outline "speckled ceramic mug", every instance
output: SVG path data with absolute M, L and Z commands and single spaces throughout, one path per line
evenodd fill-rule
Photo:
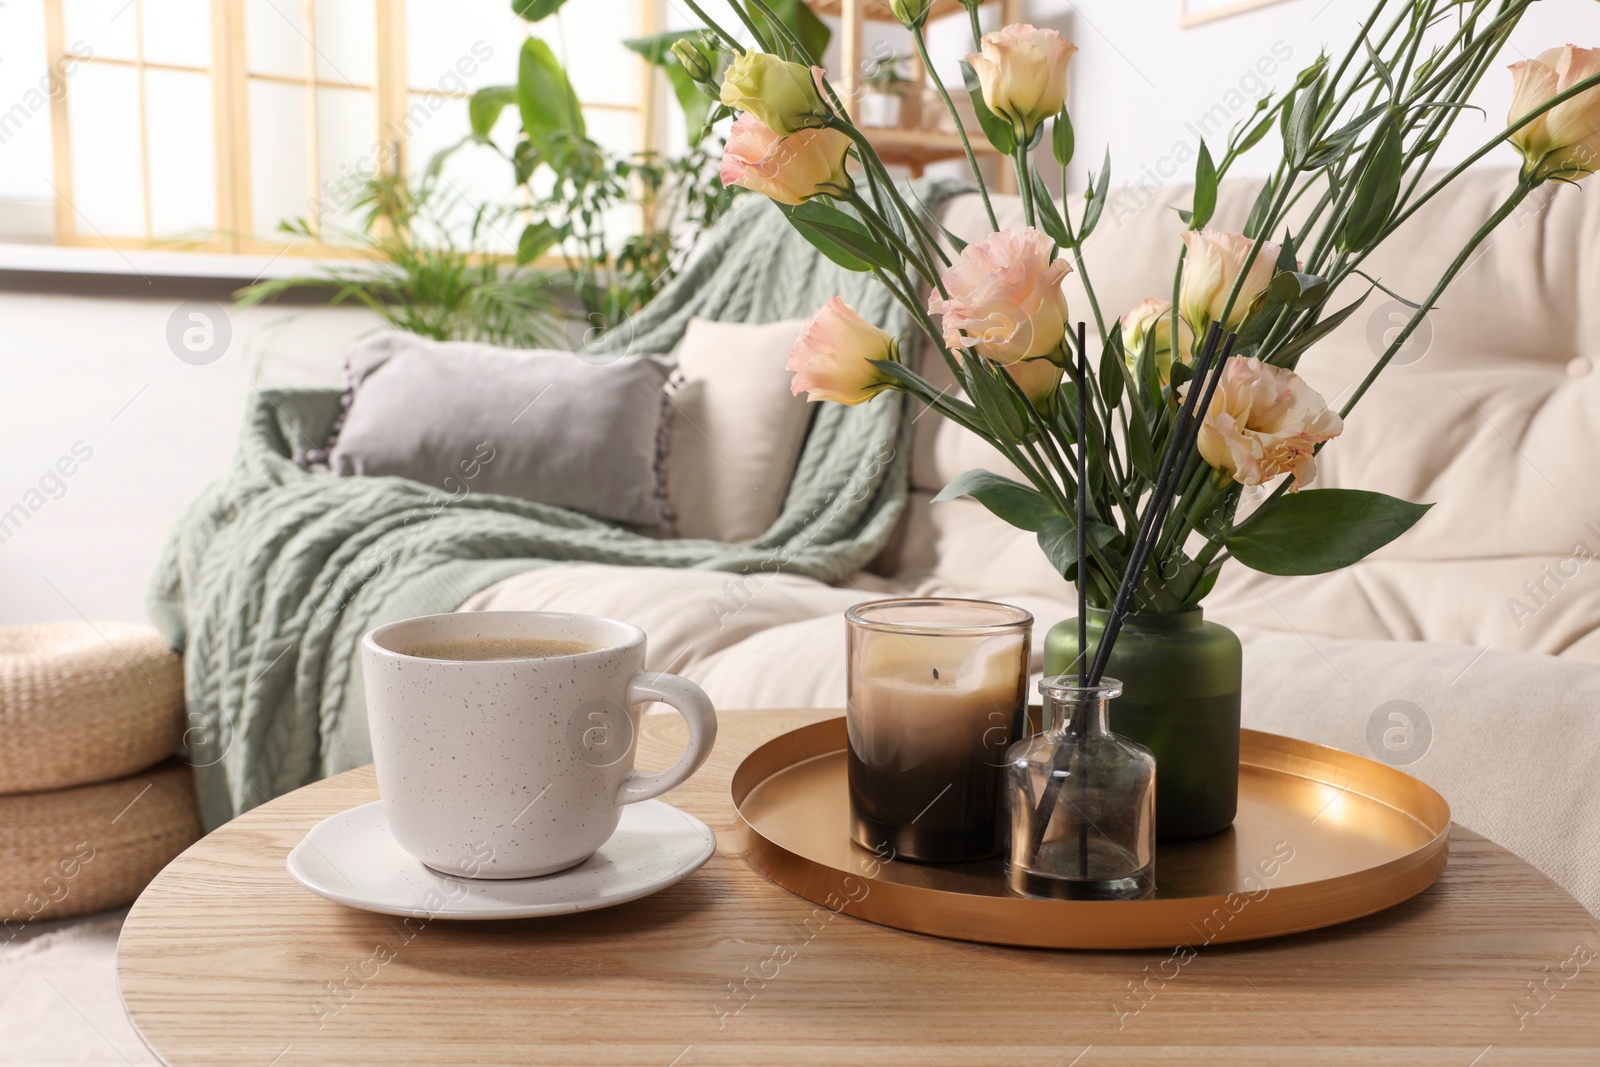
M 594 616 L 536 612 L 467 612 L 410 619 L 375 628 L 362 641 L 363 678 L 374 762 L 388 823 L 401 847 L 436 871 L 456 876 L 504 879 L 546 875 L 574 866 L 591 856 L 615 831 L 624 805 L 653 798 L 681 783 L 702 765 L 712 749 L 717 726 L 713 705 L 697 685 L 678 676 L 644 671 L 646 635 L 633 625 Z M 689 741 L 683 757 L 668 770 L 646 774 L 632 770 L 640 704 L 661 700 L 675 708 L 688 723 Z M 505 638 L 578 643 L 588 650 L 551 657 L 459 660 L 428 658 L 407 652 L 441 643 Z

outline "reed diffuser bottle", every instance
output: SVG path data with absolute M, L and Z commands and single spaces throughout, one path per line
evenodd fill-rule
M 1011 848 L 1007 872 L 1012 889 L 1025 895 L 1080 900 L 1138 899 L 1154 891 L 1156 761 L 1148 750 L 1109 731 L 1109 703 L 1123 691 L 1120 681 L 1103 677 L 1098 684 L 1081 685 L 1076 675 L 1046 678 L 1039 686 L 1045 700 L 1046 731 L 1016 743 L 1007 753 L 1007 805 L 1011 819 Z

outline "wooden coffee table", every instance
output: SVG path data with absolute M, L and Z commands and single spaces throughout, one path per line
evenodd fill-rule
M 520 1065 L 909 1065 L 1038 1064 L 1394 1065 L 1456 1067 L 1600 1063 L 1600 926 L 1567 894 L 1497 844 L 1456 827 L 1449 867 L 1435 887 L 1402 906 L 1355 923 L 1268 942 L 1201 949 L 1180 966 L 1170 952 L 1072 953 L 1008 949 L 924 937 L 835 916 L 771 884 L 739 858 L 728 781 L 746 753 L 782 732 L 838 712 L 724 712 L 716 752 L 696 777 L 667 798 L 716 829 L 721 850 L 700 873 L 652 897 L 601 912 L 517 922 L 423 924 L 352 910 L 305 892 L 285 871 L 285 856 L 319 819 L 378 796 L 370 767 L 336 776 L 249 812 L 193 846 L 158 877 L 131 910 L 118 949 L 125 1008 L 147 1043 L 167 1064 L 205 1067 Z M 649 716 L 641 736 L 641 763 L 664 765 L 682 749 L 678 717 Z

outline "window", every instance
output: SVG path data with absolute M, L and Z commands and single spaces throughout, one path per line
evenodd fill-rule
M 654 75 L 621 41 L 654 31 L 657 0 L 580 0 L 532 27 L 514 16 L 508 0 L 32 0 L 42 4 L 45 92 L 37 101 L 49 114 L 48 158 L 39 169 L 52 208 L 56 243 L 142 248 L 153 243 L 218 251 L 275 253 L 293 239 L 277 231 L 280 220 L 302 218 L 329 244 L 355 223 L 350 204 L 366 179 L 382 172 L 419 172 L 438 150 L 459 142 L 468 132 L 466 101 L 480 86 L 514 83 L 520 42 L 531 32 L 545 38 L 565 63 L 586 112 L 592 138 L 619 152 L 649 150 L 655 143 Z M 475 146 L 454 156 L 446 173 L 451 189 L 465 201 L 514 202 L 510 168 L 494 151 Z M 15 109 L 0 112 L 0 146 L 15 133 L 43 139 Z M 496 134 L 508 148 L 518 120 L 509 108 Z M 23 41 L 15 39 L 0 63 L 11 61 Z

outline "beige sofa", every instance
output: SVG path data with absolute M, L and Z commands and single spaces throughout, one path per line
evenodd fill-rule
M 1273 578 L 1230 565 L 1204 608 L 1246 638 L 1245 722 L 1369 755 L 1396 711 L 1414 728 L 1411 751 L 1390 757 L 1444 792 L 1461 823 L 1522 854 L 1600 915 L 1600 788 L 1591 769 L 1600 741 L 1600 400 L 1600 202 L 1592 191 L 1562 190 L 1506 225 L 1481 252 L 1431 318 L 1431 344 L 1416 342 L 1380 380 L 1321 461 L 1319 484 L 1372 489 L 1437 505 L 1413 531 L 1364 562 L 1326 577 Z M 631 620 L 649 632 L 651 666 L 694 677 L 722 707 L 842 706 L 845 695 L 842 611 L 856 601 L 899 593 L 977 596 L 1013 602 L 1034 612 L 1038 633 L 1072 612 L 1070 587 L 1052 571 L 1029 534 L 1007 527 L 968 499 L 933 505 L 932 496 L 954 476 L 976 465 L 1005 472 L 1005 461 L 967 433 L 930 414 L 915 423 L 912 499 L 895 541 L 871 569 L 834 588 L 796 577 L 572 565 L 532 571 L 475 595 L 463 609 L 580 610 Z M 1114 316 L 1148 296 L 1168 294 L 1185 190 L 1127 190 L 1113 197 L 1087 257 L 1104 311 Z M 1394 291 L 1418 300 L 1512 184 L 1509 171 L 1475 171 L 1427 207 L 1373 259 L 1373 272 Z M 1378 291 L 1350 321 L 1307 356 L 1300 370 L 1331 402 L 1347 397 L 1381 352 L 1399 307 Z M 1256 193 L 1247 182 L 1223 188 L 1215 222 L 1239 228 Z M 975 195 L 949 203 L 945 223 L 967 239 L 987 232 Z M 1015 200 L 998 203 L 1003 225 L 1021 223 Z M 1075 316 L 1091 314 L 1074 277 L 1070 297 Z

